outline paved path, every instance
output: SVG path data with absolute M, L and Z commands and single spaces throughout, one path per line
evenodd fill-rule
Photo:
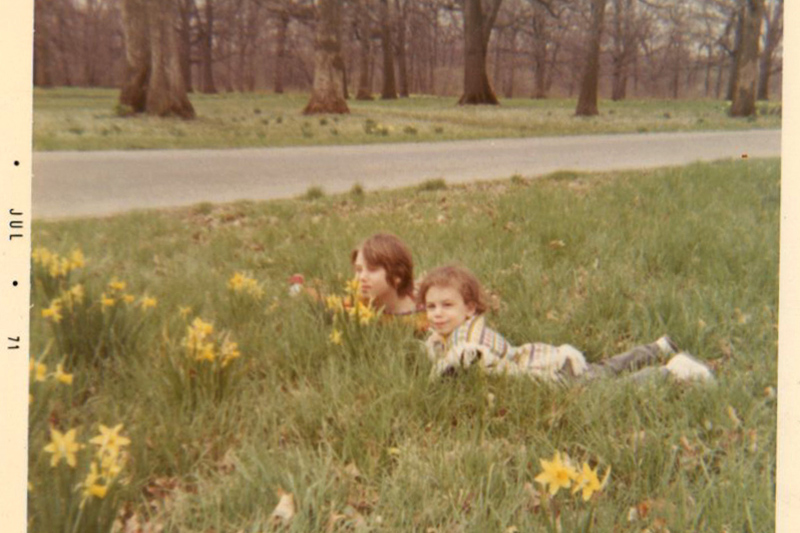
M 33 214 L 35 218 L 52 218 L 105 215 L 135 209 L 191 205 L 200 202 L 227 202 L 242 199 L 259 200 L 292 197 L 303 193 L 311 186 L 319 186 L 329 193 L 347 191 L 356 181 L 368 189 L 407 186 L 432 178 L 443 178 L 451 183 L 481 179 L 506 178 L 517 173 L 527 177 L 568 169 L 590 171 L 679 165 L 701 160 L 739 158 L 745 153 L 752 157 L 780 156 L 781 140 L 779 129 L 754 131 L 604 135 L 405 144 L 210 150 L 118 151 L 88 152 L 37 152 L 33 158 Z

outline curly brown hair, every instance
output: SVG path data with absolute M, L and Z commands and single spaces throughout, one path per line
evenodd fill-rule
M 446 265 L 431 270 L 420 283 L 418 295 L 418 302 L 424 306 L 426 302 L 426 294 L 431 287 L 453 287 L 458 291 L 467 305 L 474 304 L 476 314 L 484 314 L 489 308 L 485 292 L 476 276 L 466 268 L 458 265 Z
M 351 264 L 355 263 L 359 251 L 363 254 L 364 262 L 373 267 L 381 267 L 385 269 L 387 281 L 397 292 L 399 297 L 412 296 L 414 288 L 413 273 L 413 262 L 410 250 L 402 240 L 393 234 L 383 233 L 377 233 L 367 239 L 351 252 Z

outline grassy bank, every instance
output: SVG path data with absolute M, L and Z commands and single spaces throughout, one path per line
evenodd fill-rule
M 354 144 L 583 134 L 780 128 L 780 103 L 759 104 L 759 117 L 751 119 L 734 119 L 727 116 L 728 104 L 719 101 L 641 100 L 615 102 L 604 100 L 600 102 L 600 116 L 588 118 L 574 117 L 575 101 L 571 99 L 534 100 L 530 99 L 507 99 L 499 106 L 458 107 L 452 97 L 419 96 L 391 101 L 348 102 L 352 113 L 340 116 L 302 116 L 301 111 L 309 99 L 307 94 L 234 93 L 215 95 L 189 95 L 199 118 L 187 121 L 147 117 L 125 118 L 115 112 L 118 95 L 117 89 L 34 89 L 34 121 L 33 144 L 35 150 L 97 150 L 163 148 L 169 149 Z
M 34 245 L 60 255 L 58 261 L 38 249 L 34 271 L 30 453 L 30 531 L 101 531 L 113 521 L 165 526 L 165 531 L 268 531 L 280 500 L 294 499 L 293 516 L 285 528 L 295 531 L 543 531 L 554 509 L 534 479 L 557 450 L 611 473 L 606 487 L 587 502 L 562 490 L 556 497 L 564 531 L 576 531 L 593 509 L 594 531 L 768 531 L 774 529 L 778 292 L 779 160 L 747 160 L 650 171 L 584 175 L 561 173 L 534 182 L 520 179 L 458 187 L 432 183 L 413 189 L 327 196 L 135 213 L 108 218 L 34 223 Z M 713 365 L 718 384 L 708 387 L 663 383 L 635 386 L 624 379 L 561 387 L 470 372 L 448 381 L 429 381 L 430 366 L 418 343 L 402 325 L 352 325 L 347 344 L 331 343 L 331 315 L 306 295 L 289 296 L 287 278 L 298 271 L 320 292 L 342 294 L 349 274 L 348 254 L 357 241 L 380 229 L 400 234 L 413 249 L 418 272 L 455 259 L 473 269 L 500 301 L 488 319 L 514 342 L 573 343 L 594 361 L 668 332 L 682 347 Z M 85 445 L 51 467 L 51 427 Z M 104 477 L 91 478 L 93 460 Z

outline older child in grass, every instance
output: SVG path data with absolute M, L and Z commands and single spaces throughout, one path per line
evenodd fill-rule
M 400 319 L 413 325 L 417 331 L 424 332 L 427 328 L 426 315 L 423 308 L 415 302 L 414 293 L 413 262 L 410 250 L 401 239 L 394 235 L 386 233 L 377 233 L 368 238 L 352 251 L 351 260 L 359 285 L 360 295 L 366 301 L 370 301 L 374 307 L 383 309 L 383 316 L 389 319 Z
M 433 375 L 445 375 L 475 363 L 488 372 L 514 375 L 521 374 L 548 380 L 561 380 L 568 377 L 587 379 L 615 375 L 627 370 L 639 370 L 634 376 L 638 378 L 653 374 L 672 375 L 681 379 L 692 377 L 712 380 L 712 374 L 706 366 L 687 354 L 679 353 L 673 342 L 665 335 L 649 345 L 638 346 L 627 352 L 605 360 L 597 364 L 587 363 L 582 353 L 571 345 L 554 346 L 540 343 L 531 343 L 513 347 L 499 334 L 487 326 L 483 314 L 487 309 L 483 290 L 477 278 L 467 269 L 457 266 L 446 266 L 434 269 L 424 279 L 419 288 L 418 298 L 425 308 L 432 333 L 426 342 L 428 354 L 434 364 Z M 665 366 L 652 367 L 668 356 L 673 356 Z

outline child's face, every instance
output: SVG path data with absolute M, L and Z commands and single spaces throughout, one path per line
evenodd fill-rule
M 372 299 L 378 303 L 385 303 L 387 297 L 397 295 L 396 291 L 387 280 L 387 274 L 384 267 L 368 264 L 365 260 L 361 251 L 358 251 L 354 265 L 355 273 L 360 285 L 361 296 L 367 299 Z
M 466 304 L 461 294 L 455 287 L 447 286 L 431 286 L 425 296 L 425 302 L 428 321 L 436 333 L 443 336 L 447 336 L 457 327 L 475 314 L 475 303 Z

